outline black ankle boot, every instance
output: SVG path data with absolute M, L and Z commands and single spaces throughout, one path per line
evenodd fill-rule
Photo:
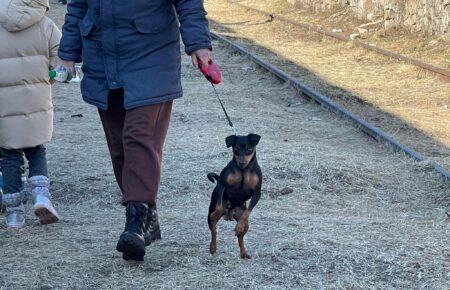
M 155 206 L 151 206 L 149 205 L 146 222 L 144 231 L 145 241 L 145 245 L 148 246 L 152 243 L 156 241 L 161 240 L 161 233 L 158 218 L 156 204 Z
M 143 257 L 145 256 L 145 249 L 144 228 L 147 217 L 148 208 L 147 204 L 138 202 L 128 202 L 126 209 L 126 223 L 124 232 L 121 235 L 119 240 L 117 244 L 117 250 L 123 253 L 123 259 L 128 260 L 143 261 Z

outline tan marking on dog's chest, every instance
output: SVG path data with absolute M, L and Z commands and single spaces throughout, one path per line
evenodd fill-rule
M 255 189 L 259 183 L 259 176 L 255 173 L 246 173 L 244 176 L 244 183 L 247 188 L 251 189 Z
M 230 174 L 229 174 L 227 178 L 227 183 L 230 185 L 234 185 L 239 184 L 242 180 L 242 174 L 238 172 L 234 172 Z

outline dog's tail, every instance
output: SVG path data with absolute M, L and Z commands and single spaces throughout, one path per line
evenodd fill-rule
M 220 176 L 215 173 L 208 173 L 207 176 L 210 181 L 214 183 L 219 180 Z

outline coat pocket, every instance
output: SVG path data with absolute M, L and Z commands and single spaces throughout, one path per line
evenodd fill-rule
M 175 18 L 170 15 L 165 15 L 161 16 L 156 16 L 137 19 L 133 21 L 134 26 L 138 32 L 145 34 L 157 34 L 161 32 L 167 28 L 167 27 L 173 23 L 174 19 Z

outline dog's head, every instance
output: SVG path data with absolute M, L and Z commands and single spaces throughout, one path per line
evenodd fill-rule
M 228 148 L 231 147 L 233 148 L 233 152 L 234 158 L 239 167 L 246 168 L 249 164 L 254 158 L 256 153 L 256 147 L 260 140 L 261 136 L 254 134 L 250 134 L 246 136 L 240 136 L 232 135 L 227 137 L 225 141 Z

